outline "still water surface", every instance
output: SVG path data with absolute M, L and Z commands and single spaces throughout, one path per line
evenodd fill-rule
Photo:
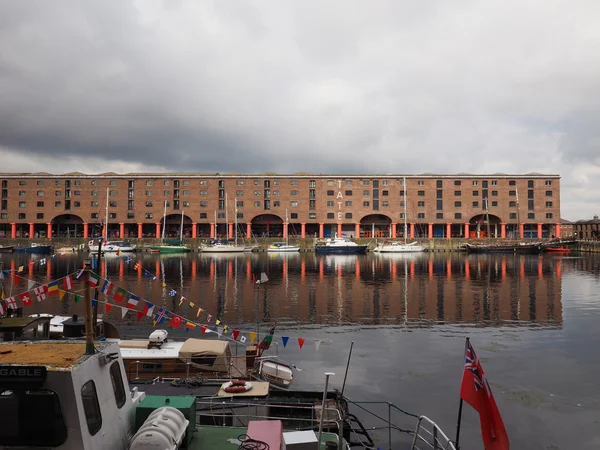
M 485 368 L 514 449 L 600 449 L 600 308 L 599 293 L 600 255 L 548 256 L 439 254 L 342 256 L 318 256 L 312 253 L 288 254 L 199 255 L 194 253 L 183 256 L 131 255 L 133 261 L 127 265 L 125 255 L 108 257 L 98 271 L 110 280 L 145 299 L 196 321 L 196 312 L 180 301 L 182 295 L 222 322 L 246 332 L 256 330 L 257 323 L 263 334 L 273 322 L 278 324 L 272 352 L 298 366 L 295 388 L 322 388 L 325 371 L 335 372 L 332 385 L 341 389 L 350 343 L 355 342 L 345 393 L 355 400 L 389 401 L 410 412 L 427 415 L 439 423 L 450 436 L 454 438 L 465 337 L 469 336 Z M 25 266 L 23 276 L 43 283 L 73 272 L 82 265 L 83 255 L 57 256 L 42 266 L 36 256 L 2 255 L 5 270 Z M 461 448 L 482 449 L 477 414 L 467 406 L 464 411 Z M 123 321 L 119 311 L 112 310 L 111 318 L 126 336 L 147 335 L 153 327 L 149 318 L 139 323 L 131 313 Z M 33 305 L 31 312 L 81 313 L 81 304 L 75 305 L 69 294 L 60 302 Z M 393 415 L 400 427 L 413 427 L 410 417 Z M 270 280 L 259 287 L 252 281 L 264 271 Z M 5 281 L 7 293 L 23 292 Z M 396 449 L 404 439 L 395 436 L 393 445 Z M 386 435 L 378 445 L 387 449 Z M 299 349 L 298 337 L 305 339 L 303 348 Z M 134 262 L 139 261 L 142 269 L 134 270 Z M 290 337 L 284 348 L 282 336 Z M 185 335 L 180 329 L 169 333 Z

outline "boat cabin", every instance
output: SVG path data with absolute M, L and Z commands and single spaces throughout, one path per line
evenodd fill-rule
M 10 317 L 8 318 L 0 318 L 0 341 L 4 341 L 25 340 L 48 339 L 50 334 L 50 325 L 51 317 Z

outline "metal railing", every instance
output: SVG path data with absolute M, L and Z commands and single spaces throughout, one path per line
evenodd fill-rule
M 426 448 L 437 450 L 457 450 L 454 444 L 439 427 L 435 422 L 425 416 L 420 416 L 418 420 L 411 448 L 411 450 L 422 450 Z

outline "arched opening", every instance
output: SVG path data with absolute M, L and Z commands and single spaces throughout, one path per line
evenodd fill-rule
M 369 238 L 389 238 L 391 235 L 391 231 L 392 219 L 386 215 L 378 214 L 371 214 L 362 218 L 360 222 L 360 237 Z
M 283 237 L 283 232 L 284 220 L 279 216 L 272 214 L 262 214 L 253 218 L 251 222 L 251 230 L 253 235 L 259 237 Z
M 51 223 L 52 229 L 52 236 L 55 237 L 71 238 L 78 237 L 83 237 L 83 220 L 80 216 L 72 214 L 62 214 L 53 218 Z M 46 230 L 36 228 L 34 232 L 45 231 Z
M 161 234 L 162 235 L 163 224 L 165 224 L 164 229 L 165 238 L 179 238 L 182 228 L 182 217 L 183 219 L 183 238 L 191 237 L 192 233 L 192 222 L 191 218 L 185 215 L 178 214 L 169 214 L 162 218 L 160 222 Z
M 472 217 L 469 222 L 469 235 L 466 237 L 473 239 L 490 237 L 497 238 L 501 237 L 501 219 L 497 216 L 490 214 L 479 214 Z

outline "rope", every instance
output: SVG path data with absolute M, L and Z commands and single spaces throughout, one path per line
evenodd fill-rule
M 176 379 L 171 381 L 171 385 L 176 387 L 180 387 L 184 386 L 189 388 L 193 388 L 198 387 L 203 384 L 204 384 L 205 380 L 199 373 L 198 375 L 191 377 L 184 377 Z
M 265 442 L 258 440 L 253 439 L 249 437 L 249 436 L 245 434 L 238 435 L 238 439 L 241 443 L 237 450 L 269 450 L 270 446 Z

